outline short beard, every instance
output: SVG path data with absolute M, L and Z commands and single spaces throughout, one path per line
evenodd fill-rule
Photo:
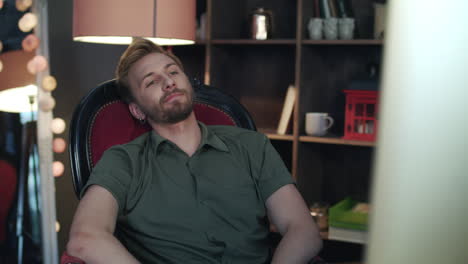
M 161 98 L 160 102 L 157 106 L 153 108 L 153 111 L 149 111 L 148 109 L 142 109 L 146 115 L 148 119 L 154 123 L 159 124 L 174 124 L 183 121 L 189 117 L 193 110 L 193 91 L 186 91 L 178 89 L 174 89 L 171 93 L 177 92 L 182 93 L 187 96 L 188 101 L 185 103 L 178 102 L 174 102 L 172 107 L 169 109 L 163 109 L 163 105 L 165 98 L 170 94 L 167 94 Z

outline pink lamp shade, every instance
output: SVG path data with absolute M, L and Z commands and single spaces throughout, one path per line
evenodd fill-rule
M 127 44 L 131 43 L 133 37 L 140 37 L 147 38 L 156 43 L 162 45 L 176 45 L 193 44 L 195 39 L 196 21 L 195 15 L 196 4 L 196 0 L 140 0 L 136 1 L 120 0 L 75 0 L 73 14 L 73 36 L 75 41 L 114 44 Z
M 20 87 L 29 85 L 35 83 L 35 75 L 28 72 L 26 66 L 29 61 L 36 55 L 32 52 L 26 52 L 22 50 L 16 50 L 14 51 L 10 51 L 4 52 L 0 54 L 0 60 L 3 64 L 3 69 L 0 73 L 0 91 L 12 88 Z
M 4 52 L 0 54 L 0 60 L 3 64 L 3 69 L 0 73 L 0 111 L 11 112 L 25 112 L 37 109 L 37 100 L 35 100 L 31 106 L 30 98 L 36 98 L 37 94 L 37 87 L 35 84 L 35 75 L 28 72 L 26 64 L 35 56 L 34 52 L 26 52 L 22 50 L 12 51 Z

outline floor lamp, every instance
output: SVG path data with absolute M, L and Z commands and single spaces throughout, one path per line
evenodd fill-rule
M 0 54 L 0 60 L 3 64 L 3 69 L 0 73 L 0 111 L 20 113 L 28 112 L 31 114 L 28 122 L 24 123 L 22 129 L 20 157 L 20 166 L 18 176 L 15 234 L 16 234 L 16 257 L 17 263 L 24 263 L 26 260 L 24 254 L 25 239 L 29 239 L 33 240 L 37 235 L 27 233 L 25 229 L 25 216 L 35 218 L 34 214 L 27 214 L 25 211 L 25 204 L 32 205 L 26 202 L 27 197 L 26 194 L 33 195 L 34 199 L 33 206 L 39 210 L 39 193 L 38 188 L 39 184 L 37 154 L 36 124 L 34 114 L 37 109 L 37 87 L 34 85 L 35 81 L 35 76 L 29 73 L 26 69 L 27 62 L 33 58 L 35 54 L 31 52 L 26 52 L 21 49 L 16 51 L 10 51 Z M 29 174 L 33 176 L 32 193 L 28 191 Z M 37 254 L 32 254 L 34 258 L 38 258 Z M 32 162 L 32 166 L 28 165 Z

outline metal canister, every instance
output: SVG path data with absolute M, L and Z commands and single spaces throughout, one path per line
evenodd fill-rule
M 258 40 L 263 40 L 268 39 L 272 37 L 273 17 L 271 10 L 266 9 L 261 7 L 254 9 L 251 15 L 251 38 Z

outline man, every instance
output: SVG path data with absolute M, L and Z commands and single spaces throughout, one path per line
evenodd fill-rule
M 266 263 L 307 263 L 321 249 L 321 240 L 317 229 L 304 202 L 279 156 L 265 136 L 255 132 L 229 126 L 207 126 L 197 121 L 192 110 L 194 92 L 178 58 L 147 40 L 139 39 L 131 44 L 121 57 L 117 69 L 117 79 L 122 97 L 127 101 L 130 112 L 136 119 L 147 122 L 152 127 L 152 131 L 127 144 L 113 147 L 107 151 L 94 169 L 90 178 L 82 193 L 82 197 L 73 221 L 67 250 L 68 254 L 81 258 L 87 263 Z M 268 237 L 270 222 L 276 226 L 283 237 L 274 253 L 270 252 Z

